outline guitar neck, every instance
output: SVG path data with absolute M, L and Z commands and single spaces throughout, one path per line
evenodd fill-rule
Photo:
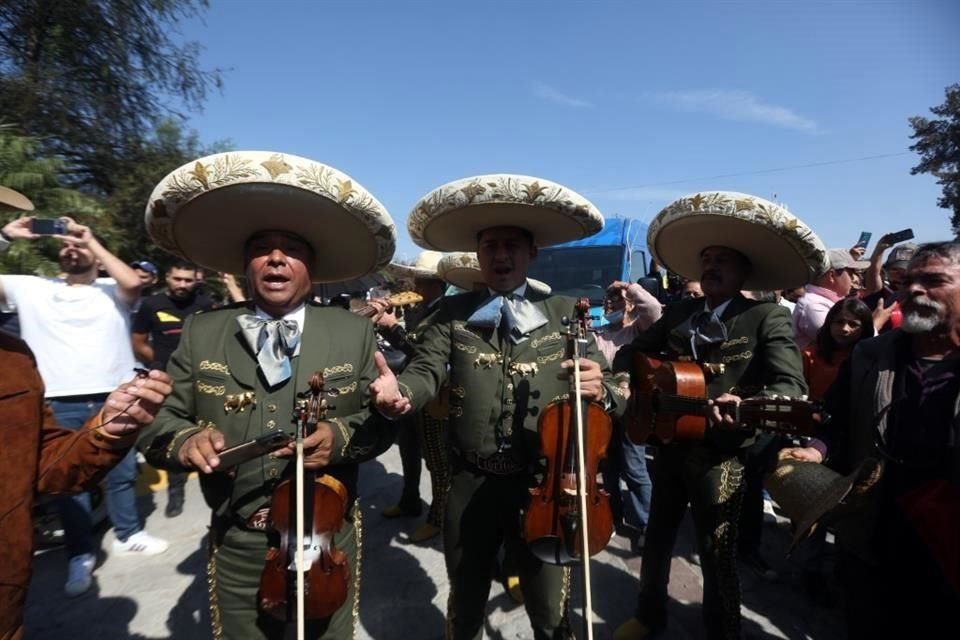
M 730 415 L 736 425 L 787 434 L 812 435 L 813 428 L 802 421 L 794 420 L 787 420 L 787 416 L 783 409 L 786 405 L 775 401 L 751 400 L 738 405 L 733 403 L 718 403 L 721 415 Z M 706 417 L 710 408 L 708 399 L 681 395 L 660 393 L 657 397 L 658 412 Z

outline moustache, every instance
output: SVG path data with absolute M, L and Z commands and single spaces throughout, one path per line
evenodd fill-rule
M 903 312 L 907 313 L 911 311 L 927 310 L 933 312 L 939 313 L 942 309 L 943 305 L 925 296 L 919 296 L 917 297 L 911 298 L 904 302 L 903 306 Z
M 723 276 L 717 271 L 705 271 L 702 275 L 700 280 L 703 281 L 710 280 L 721 281 Z

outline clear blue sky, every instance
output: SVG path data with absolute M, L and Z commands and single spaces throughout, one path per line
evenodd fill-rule
M 590 198 L 606 216 L 620 215 L 648 221 L 672 199 L 698 190 L 735 190 L 781 201 L 819 233 L 828 246 L 851 246 L 863 229 L 875 235 L 912 226 L 919 241 L 949 238 L 949 212 L 935 205 L 940 190 L 932 177 L 908 174 L 918 157 L 909 150 L 909 115 L 929 115 L 929 107 L 943 103 L 945 86 L 960 80 L 960 3 L 953 0 L 754 2 L 579 2 L 518 0 L 495 2 L 428 1 L 338 2 L 213 0 L 203 19 L 184 23 L 178 38 L 202 43 L 201 66 L 224 68 L 224 91 L 209 97 L 204 110 L 187 121 L 207 143 L 228 138 L 236 148 L 284 151 L 331 164 L 363 184 L 389 209 L 399 227 L 399 258 L 410 258 L 418 251 L 405 231 L 407 213 L 418 198 L 446 181 L 480 173 L 513 172 L 543 177 L 565 184 Z M 888 154 L 892 157 L 764 173 L 758 171 Z

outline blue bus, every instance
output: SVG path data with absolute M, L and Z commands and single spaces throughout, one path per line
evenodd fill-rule
M 540 249 L 537 259 L 532 262 L 529 275 L 550 285 L 556 294 L 590 298 L 594 326 L 600 326 L 602 315 L 602 306 L 607 286 L 616 280 L 634 282 L 646 276 L 649 259 L 646 246 L 647 224 L 635 219 L 615 217 L 607 220 L 601 232 L 588 238 Z

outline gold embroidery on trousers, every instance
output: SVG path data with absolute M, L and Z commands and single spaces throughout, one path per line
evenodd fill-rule
M 215 531 L 211 529 L 209 533 L 211 549 L 207 564 L 207 582 L 211 624 L 211 629 L 214 640 L 220 640 L 222 636 L 222 627 L 220 619 L 220 613 L 217 594 L 216 567 L 216 554 L 219 552 L 215 542 Z
M 362 511 L 360 507 L 360 499 L 358 497 L 354 506 L 354 513 L 353 522 L 355 531 L 356 547 L 356 566 L 354 570 L 354 596 L 352 606 L 352 628 L 351 637 L 356 637 L 356 631 L 358 624 L 361 583 L 362 538 Z

